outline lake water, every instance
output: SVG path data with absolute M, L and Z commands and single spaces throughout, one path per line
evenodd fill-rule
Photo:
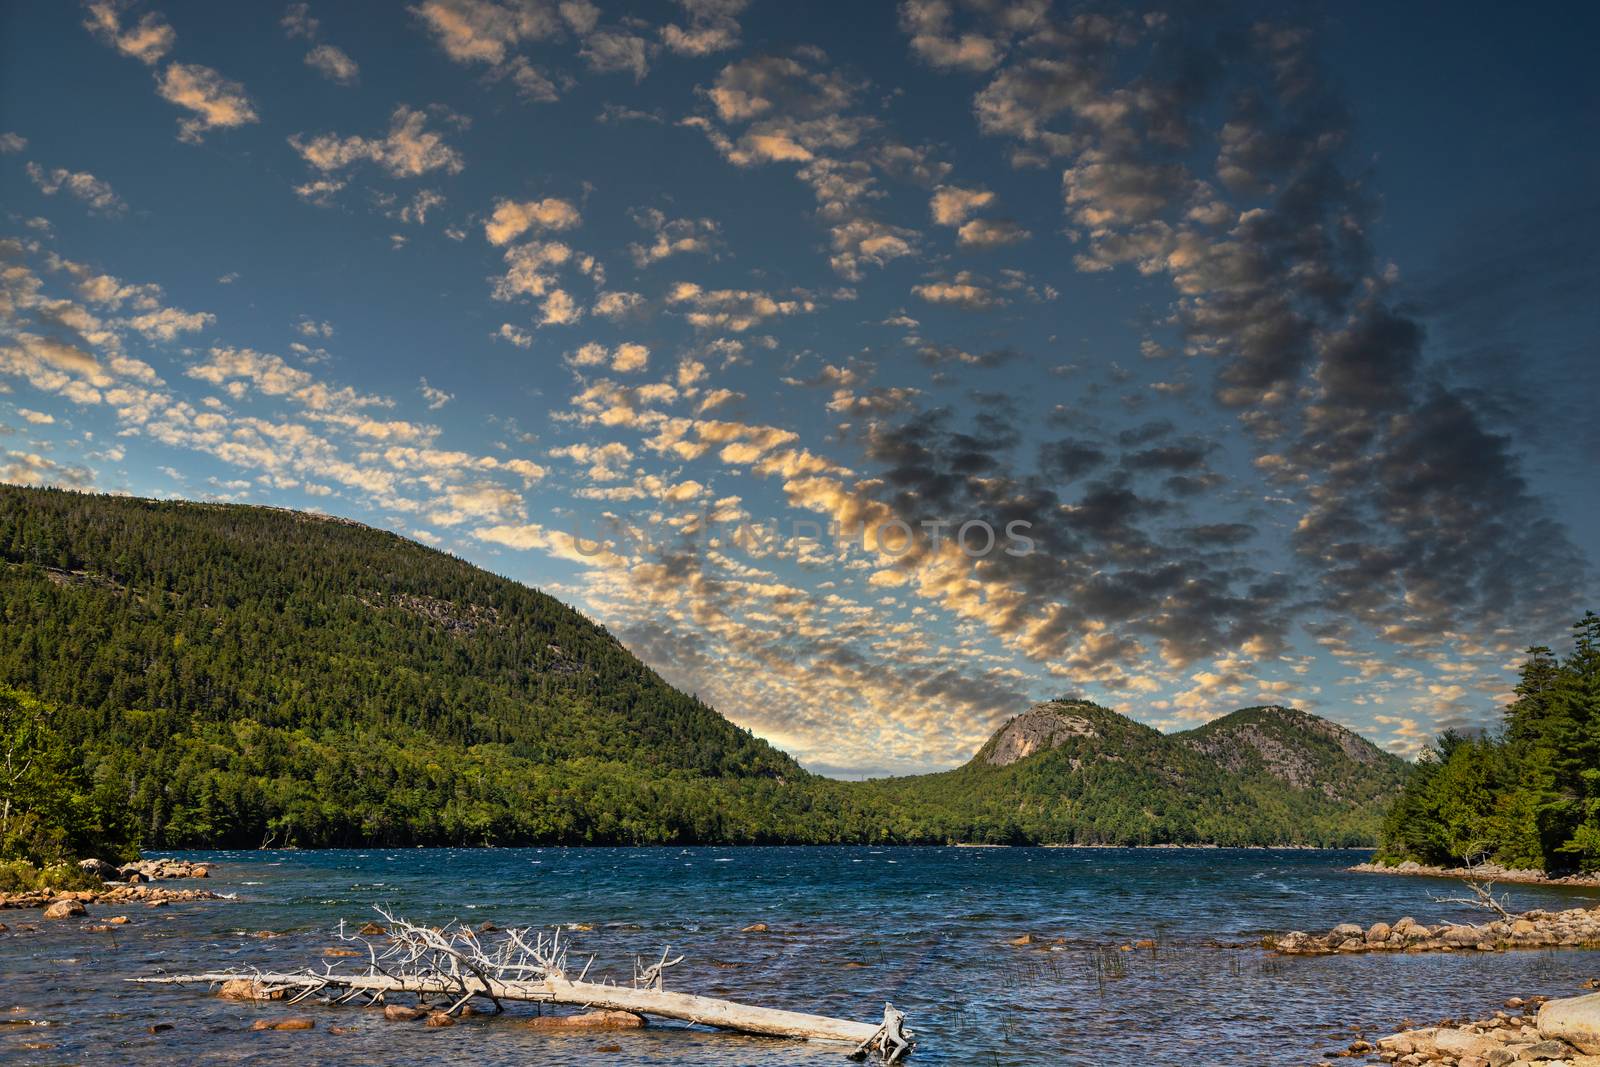
M 688 958 L 668 974 L 668 988 L 865 1020 L 878 1018 L 885 998 L 906 1012 L 921 1041 L 913 1064 L 1306 1064 L 1353 1039 L 1352 1025 L 1385 1034 L 1402 1020 L 1491 1012 L 1509 994 L 1569 995 L 1600 972 L 1600 953 L 1572 951 L 1274 958 L 1251 946 L 1265 930 L 1326 930 L 1339 921 L 1481 919 L 1431 899 L 1447 882 L 1345 873 L 1364 852 L 1085 849 L 655 848 L 183 853 L 220 864 L 210 882 L 176 882 L 238 895 L 236 900 L 118 909 L 133 920 L 113 933 L 89 933 L 73 920 L 19 933 L 38 913 L 0 912 L 13 931 L 0 936 L 0 1020 L 32 1019 L 49 1026 L 0 1025 L 0 1061 L 22 1063 L 615 1064 L 801 1065 L 847 1063 L 838 1047 L 748 1038 L 663 1024 L 640 1032 L 553 1036 L 518 1026 L 532 1006 L 438 1030 L 384 1021 L 377 1009 L 303 1004 L 289 1011 L 317 1019 L 314 1032 L 249 1032 L 251 1021 L 286 1009 L 220 1001 L 200 987 L 136 987 L 122 979 L 162 971 L 318 965 L 340 918 L 360 923 L 378 902 L 415 921 L 510 925 L 583 924 L 572 959 L 598 954 L 594 972 L 628 981 L 633 953 L 656 958 L 664 944 Z M 1600 903 L 1600 893 L 1507 886 L 1519 909 Z M 1022 932 L 1064 945 L 1011 947 Z M 1120 952 L 1119 945 L 1156 938 L 1158 949 Z M 770 925 L 768 934 L 739 932 L 756 921 Z

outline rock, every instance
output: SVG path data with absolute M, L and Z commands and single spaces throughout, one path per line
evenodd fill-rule
M 254 1031 L 301 1031 L 315 1029 L 315 1020 L 309 1017 L 301 1017 L 289 1017 L 277 1020 L 270 1020 L 264 1019 L 258 1020 L 250 1027 Z
M 388 1021 L 394 1021 L 398 1022 L 411 1021 L 421 1018 L 428 1014 L 424 1009 L 399 1005 L 387 1005 L 384 1009 L 384 1018 Z
M 162 1022 L 150 1025 L 146 1027 L 146 1032 L 152 1034 L 157 1034 L 174 1029 L 174 1024 Z
M 129 918 L 125 915 L 120 915 L 107 918 L 107 922 L 112 925 L 124 925 L 130 922 Z
M 1334 944 L 1339 944 L 1351 938 L 1362 938 L 1366 935 L 1362 927 L 1353 923 L 1344 923 L 1335 927 L 1330 933 L 1329 938 Z
M 72 898 L 58 900 L 46 907 L 42 917 L 48 920 L 57 920 L 86 915 L 86 909 L 80 901 Z
M 1379 922 L 1374 924 L 1367 930 L 1365 937 L 1368 942 L 1375 943 L 1381 943 L 1388 940 L 1393 929 L 1387 923 Z
M 1450 1028 L 1444 1028 L 1437 1031 L 1434 1037 L 1434 1046 L 1437 1053 L 1459 1058 L 1470 1056 L 1486 1057 L 1491 1049 L 1499 1047 L 1499 1043 L 1481 1035 L 1462 1030 Z
M 1376 1043 L 1379 1049 L 1384 1052 L 1404 1056 L 1419 1054 L 1430 1057 L 1434 1054 L 1436 1029 L 1432 1028 L 1405 1031 L 1379 1039 Z
M 1485 1058 L 1490 1067 L 1507 1067 L 1516 1061 L 1516 1053 L 1508 1048 L 1491 1049 Z
M 499 929 L 492 922 L 486 921 L 477 927 L 479 932 L 494 932 Z
M 1537 1025 L 1540 1032 L 1546 1037 L 1557 1038 L 1587 1054 L 1600 1055 L 1600 993 L 1578 997 L 1551 1000 L 1540 1006 Z
M 602 1010 L 573 1015 L 561 1016 L 552 1015 L 536 1017 L 527 1021 L 525 1025 L 532 1029 L 551 1030 L 627 1029 L 644 1027 L 648 1024 L 643 1017 L 630 1012 L 622 1011 Z
M 455 1019 L 444 1012 L 440 1011 L 436 1011 L 428 1015 L 424 1026 L 431 1028 L 440 1028 L 449 1027 L 455 1025 Z
M 9 928 L 3 923 L 0 923 L 0 933 L 7 932 Z
M 1511 930 L 1514 935 L 1521 936 L 1526 936 L 1535 933 L 1538 929 L 1537 924 L 1530 920 L 1525 918 L 1518 918 L 1511 923 Z
M 1481 933 L 1478 929 L 1468 926 L 1453 926 L 1446 929 L 1442 936 L 1446 944 L 1459 947 L 1472 947 L 1480 943 Z
M 1157 942 L 1152 939 L 1142 939 L 1134 943 L 1134 948 L 1142 950 L 1152 950 L 1157 948 Z
M 218 990 L 217 996 L 222 999 L 241 1001 L 271 1000 L 282 999 L 283 990 L 269 990 L 262 984 L 252 979 L 242 978 L 225 981 Z
M 344 958 L 361 956 L 363 954 L 357 950 L 343 947 L 327 947 L 322 952 L 323 957 L 331 957 Z
M 374 922 L 369 921 L 359 928 L 358 933 L 363 936 L 382 936 L 387 933 L 386 929 L 382 926 Z
M 1517 1055 L 1518 1060 L 1537 1062 L 1562 1059 L 1570 1053 L 1571 1049 L 1563 1040 L 1545 1039 L 1520 1049 Z
M 763 922 L 756 922 L 741 929 L 741 933 L 765 933 L 769 932 L 769 925 Z
M 1486 1058 L 1477 1056 L 1464 1056 L 1458 1062 L 1458 1067 L 1488 1067 L 1488 1061 Z
M 196 865 L 190 868 L 189 877 L 198 878 L 209 878 L 209 867 L 202 865 Z
M 1033 944 L 1036 940 L 1033 934 L 1029 933 L 1025 933 L 1008 941 L 1008 944 L 1015 946 L 1024 946 Z
M 79 867 L 86 872 L 105 881 L 116 880 L 118 873 L 117 867 L 103 860 L 96 858 L 87 858 L 79 861 Z

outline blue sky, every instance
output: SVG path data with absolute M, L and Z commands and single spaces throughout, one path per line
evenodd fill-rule
M 0 16 L 0 271 L 0 478 L 17 482 L 316 509 L 390 528 L 560 595 L 605 624 L 668 678 L 820 770 L 852 776 L 958 764 L 1005 718 L 1046 695 L 1082 693 L 1169 730 L 1259 702 L 1305 706 L 1407 754 L 1443 727 L 1492 723 L 1526 643 L 1554 642 L 1594 596 L 1596 489 L 1595 85 L 1584 55 L 1593 15 L 1442 8 L 1089 8 L 931 0 L 836 9 L 712 0 L 626 6 L 535 0 L 425 0 L 408 6 L 123 4 L 12 3 Z M 1027 522 L 1034 553 L 969 557 L 929 528 Z M 847 537 L 735 537 L 741 527 L 834 523 Z M 901 521 L 918 534 L 901 555 L 875 550 L 871 530 Z

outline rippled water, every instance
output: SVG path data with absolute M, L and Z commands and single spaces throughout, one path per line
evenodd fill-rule
M 339 918 L 362 921 L 378 901 L 417 921 L 594 926 L 574 934 L 579 951 L 599 954 L 595 969 L 626 981 L 634 952 L 653 957 L 666 943 L 689 958 L 668 974 L 671 988 L 870 1021 L 887 998 L 907 1012 L 922 1041 L 913 1062 L 928 1064 L 1303 1064 L 1352 1039 L 1352 1025 L 1384 1033 L 1402 1019 L 1491 1010 L 1510 994 L 1567 994 L 1600 972 L 1600 954 L 1579 951 L 1275 959 L 1247 945 L 1267 930 L 1326 929 L 1338 922 L 1476 917 L 1429 900 L 1443 882 L 1345 873 L 1364 854 L 1290 851 L 1063 849 L 698 848 L 354 851 L 183 854 L 220 863 L 208 886 L 237 900 L 124 910 L 133 921 L 111 933 L 89 933 L 76 921 L 17 930 L 37 913 L 0 911 L 0 1020 L 43 1020 L 48 1026 L 0 1025 L 0 1060 L 21 1063 L 380 1063 L 796 1065 L 846 1063 L 837 1047 L 755 1039 L 665 1025 L 634 1033 L 550 1035 L 516 1025 L 532 1007 L 439 1030 L 384 1022 L 377 1010 L 304 1004 L 292 1010 L 318 1019 L 314 1032 L 250 1033 L 251 1021 L 285 1009 L 223 1002 L 197 988 L 133 986 L 122 979 L 158 972 L 317 963 Z M 1600 903 L 1597 893 L 1510 887 L 1521 908 Z M 1065 944 L 1013 947 L 1006 942 L 1026 931 Z M 1119 945 L 1157 938 L 1158 949 L 1120 952 Z M 755 921 L 769 924 L 767 934 L 739 933 Z

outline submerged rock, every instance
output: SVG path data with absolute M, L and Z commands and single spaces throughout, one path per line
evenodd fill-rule
M 414 1021 L 425 1016 L 427 1012 L 423 1009 L 401 1005 L 386 1005 L 384 1009 L 384 1018 L 389 1021 Z

